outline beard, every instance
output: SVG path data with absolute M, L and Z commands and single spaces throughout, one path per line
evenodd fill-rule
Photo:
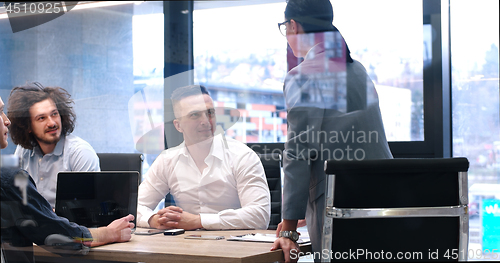
M 56 136 L 55 136 L 51 138 L 36 138 L 36 140 L 40 143 L 46 144 L 48 145 L 53 144 L 57 144 L 57 143 L 60 139 L 60 135 Z
M 38 144 L 44 144 L 48 145 L 57 144 L 61 137 L 61 133 L 60 130 L 58 134 L 50 135 L 46 133 L 43 134 L 43 137 L 39 137 L 35 135 L 34 136 Z

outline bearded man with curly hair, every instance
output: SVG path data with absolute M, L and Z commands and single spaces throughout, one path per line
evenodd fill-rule
M 52 207 L 55 208 L 55 201 L 57 182 L 57 174 L 62 171 L 100 171 L 99 158 L 90 144 L 77 136 L 71 134 L 75 128 L 76 118 L 72 105 L 74 102 L 67 91 L 59 87 L 44 87 L 37 81 L 24 86 L 16 87 L 11 91 L 8 102 L 8 117 L 11 121 L 10 132 L 12 140 L 17 146 L 15 154 L 21 157 L 21 168 L 27 171 L 33 178 L 41 195 L 47 199 Z

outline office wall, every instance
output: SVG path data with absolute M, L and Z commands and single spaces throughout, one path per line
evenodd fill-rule
M 133 152 L 134 148 L 128 116 L 128 101 L 134 93 L 133 77 L 132 20 L 134 5 L 122 5 L 118 6 L 79 10 L 74 10 L 54 20 L 39 26 L 16 33 L 12 33 L 8 19 L 0 19 L 0 94 L 6 104 L 8 94 L 13 87 L 36 80 L 45 86 L 59 86 L 69 91 L 75 101 L 74 107 L 77 115 L 77 124 L 74 134 L 80 136 L 89 142 L 97 152 Z M 13 143 L 4 151 L 8 153 L 13 152 Z

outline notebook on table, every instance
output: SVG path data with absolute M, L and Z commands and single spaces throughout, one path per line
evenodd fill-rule
M 58 173 L 56 196 L 56 204 L 55 211 L 57 215 L 67 218 L 70 221 L 88 227 L 95 227 L 106 226 L 114 220 L 130 214 L 134 215 L 134 219 L 133 223 L 136 224 L 139 177 L 139 173 L 135 171 L 121 171 L 119 172 L 62 172 Z

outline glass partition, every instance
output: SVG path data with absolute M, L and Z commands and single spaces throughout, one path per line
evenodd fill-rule
M 497 208 L 500 204 L 500 124 L 499 63 L 499 2 L 495 0 L 483 0 L 471 2 L 462 0 L 450 0 L 450 7 L 452 86 L 453 157 L 467 157 L 470 163 L 469 174 L 469 200 L 470 230 L 469 259 L 490 260 L 498 260 L 500 243 L 500 212 Z
M 286 138 L 286 111 L 282 94 L 284 78 L 288 70 L 286 40 L 277 29 L 276 24 L 284 20 L 285 2 L 252 4 L 252 1 L 239 1 L 247 4 L 234 6 L 231 2 L 214 1 L 210 3 L 196 4 L 193 19 L 195 82 L 207 86 L 219 106 L 237 108 L 241 113 L 240 121 L 229 129 L 228 135 L 244 142 L 283 142 Z M 403 1 L 386 0 L 380 1 L 361 0 L 341 1 L 331 0 L 335 14 L 334 23 L 346 39 L 354 59 L 358 60 L 364 65 L 375 84 L 380 98 L 380 105 L 387 137 L 391 141 L 420 141 L 424 140 L 423 107 L 423 63 L 425 54 L 421 0 Z M 255 13 L 259 13 L 259 19 L 254 18 Z M 227 21 L 239 21 L 234 24 Z
M 74 134 L 89 142 L 97 152 L 138 152 L 136 145 L 149 123 L 149 118 L 142 118 L 144 104 L 130 102 L 132 98 L 147 86 L 160 85 L 161 99 L 163 95 L 163 2 L 138 2 L 134 3 L 130 2 L 116 2 L 82 3 L 63 15 L 45 23 L 13 33 L 10 22 L 6 15 L 0 17 L 0 94 L 4 102 L 8 105 L 8 96 L 13 87 L 36 81 L 45 86 L 59 86 L 67 90 L 75 101 L 74 106 L 77 118 L 77 123 Z M 156 104 L 157 108 L 148 109 L 152 119 L 157 122 L 163 122 L 163 106 Z M 2 154 L 13 153 L 16 146 L 10 141 L 8 149 L 2 150 Z M 146 158 L 145 167 L 153 160 L 154 156 Z

